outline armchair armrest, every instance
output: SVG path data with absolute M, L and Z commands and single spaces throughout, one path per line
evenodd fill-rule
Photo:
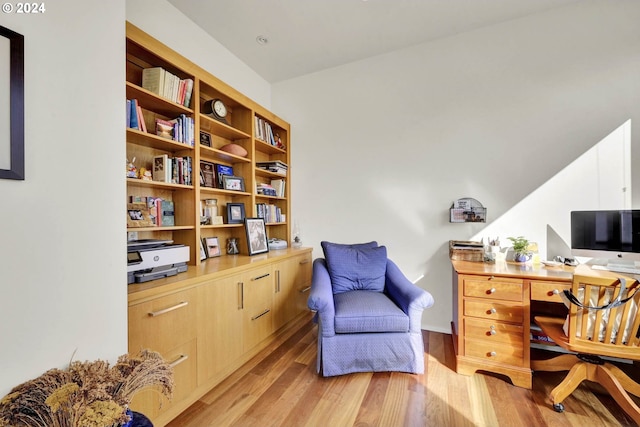
M 325 258 L 317 258 L 313 264 L 313 268 L 311 288 L 307 304 L 308 308 L 317 312 L 322 335 L 325 336 L 331 336 L 335 335 L 334 323 L 335 313 L 333 294 L 330 277 L 327 268 Z
M 388 259 L 387 261 L 385 291 L 394 301 L 410 318 L 410 332 L 419 332 L 421 329 L 421 319 L 423 310 L 433 305 L 434 300 L 431 294 L 423 289 L 415 285 L 410 281 L 406 277 L 397 266 L 394 262 Z

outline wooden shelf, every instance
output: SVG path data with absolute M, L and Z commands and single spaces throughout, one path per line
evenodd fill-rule
M 265 170 L 258 167 L 256 167 L 255 170 L 255 175 L 273 179 L 287 179 L 287 175 L 284 175 Z
M 201 156 L 214 160 L 219 160 L 234 164 L 239 163 L 250 163 L 251 159 L 244 157 L 234 155 L 224 151 L 209 147 L 200 145 Z
M 194 150 L 194 147 L 175 141 L 164 138 L 145 132 L 130 128 L 127 128 L 127 142 L 137 145 L 172 152 L 184 150 Z
M 201 130 L 214 134 L 218 135 L 226 139 L 233 141 L 243 139 L 250 139 L 252 136 L 244 132 L 226 124 L 211 118 L 208 116 L 200 113 Z
M 179 190 L 193 190 L 194 186 L 180 184 L 176 184 L 156 181 L 151 181 L 133 178 L 127 178 L 127 184 L 131 186 L 150 187 L 162 189 Z
M 193 115 L 194 111 L 188 108 L 159 96 L 141 87 L 130 82 L 126 82 L 126 93 L 127 99 L 137 99 L 140 106 L 145 109 L 153 109 L 154 112 L 159 113 L 172 118 L 179 116 L 180 114 Z
M 152 232 L 173 231 L 190 230 L 194 230 L 195 226 L 166 226 L 158 227 L 154 226 L 152 227 L 128 227 L 127 230 L 129 232 L 135 231 L 142 232 Z
M 271 154 L 285 154 L 286 156 L 286 150 L 277 147 L 270 144 L 259 139 L 255 139 L 255 146 L 256 150 L 264 153 Z

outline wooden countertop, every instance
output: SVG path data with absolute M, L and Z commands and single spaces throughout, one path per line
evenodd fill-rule
M 587 276 L 606 277 L 616 278 L 617 277 L 625 277 L 632 281 L 637 279 L 620 273 L 600 270 L 593 270 L 589 265 L 580 265 L 576 267 L 564 266 L 552 267 L 548 267 L 541 263 L 539 264 L 507 262 L 493 262 L 495 263 L 451 260 L 453 267 L 458 274 L 475 274 L 490 275 L 508 277 L 517 277 L 525 279 L 540 280 L 554 280 L 567 282 L 571 282 L 574 274 L 578 274 Z

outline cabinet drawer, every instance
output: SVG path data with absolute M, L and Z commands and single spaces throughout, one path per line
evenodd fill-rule
M 468 356 L 494 362 L 502 363 L 514 366 L 524 366 L 523 346 L 505 344 L 497 342 L 493 342 L 481 341 L 465 338 L 465 355 Z
M 164 354 L 168 351 L 196 337 L 195 317 L 195 301 L 193 290 L 187 290 L 129 307 L 128 311 L 129 321 L 129 351 L 135 353 L 144 347 Z
M 515 323 L 522 324 L 524 316 L 523 315 L 523 307 L 520 305 L 497 301 L 489 301 L 466 299 L 464 301 L 464 315 L 485 319 L 506 321 Z
M 168 400 L 160 395 L 155 389 L 145 389 L 138 393 L 132 401 L 132 409 L 143 413 L 153 419 L 174 405 L 188 397 L 197 385 L 197 350 L 196 339 L 192 340 L 162 354 L 163 358 L 172 366 L 174 375 L 174 387 L 171 400 Z
M 571 283 L 543 281 L 531 281 L 531 300 L 562 303 L 563 301 L 559 294 L 564 290 L 567 290 L 571 288 Z
M 493 321 L 482 320 L 478 319 L 467 318 L 464 320 L 465 328 L 464 333 L 466 338 L 482 341 L 503 343 L 517 347 L 522 347 L 524 341 L 523 330 L 523 326 Z
M 481 298 L 486 298 L 513 301 L 523 301 L 523 284 L 522 280 L 505 278 L 490 276 L 468 276 L 464 278 L 464 296 L 469 296 Z

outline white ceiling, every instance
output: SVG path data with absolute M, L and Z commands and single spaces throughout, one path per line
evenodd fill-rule
M 270 83 L 273 83 L 417 44 L 563 6 L 579 0 L 205 0 L 167 0 Z M 259 45 L 255 39 L 262 35 L 268 39 L 267 45 Z

